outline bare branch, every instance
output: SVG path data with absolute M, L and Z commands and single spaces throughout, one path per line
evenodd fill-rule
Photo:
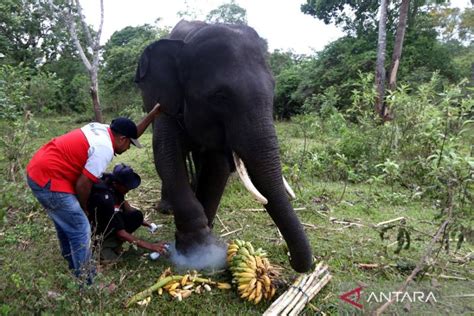
M 99 64 L 100 40 L 103 27 L 104 19 L 104 9 L 103 0 L 100 0 L 101 14 L 99 29 L 98 29 L 93 48 L 94 53 L 93 62 L 93 66 L 96 72 L 98 70 Z
M 94 48 L 94 44 L 95 44 L 92 39 L 92 38 L 88 25 L 87 25 L 85 17 L 82 12 L 82 8 L 79 0 L 74 0 L 70 0 L 71 5 L 76 7 L 82 24 L 83 25 L 84 33 L 86 34 L 86 38 L 88 46 L 95 50 Z
M 81 45 L 78 37 L 76 28 L 73 16 L 70 12 L 68 12 L 66 18 L 70 33 L 74 43 L 78 51 L 82 61 L 85 66 L 90 73 L 92 70 L 92 66 L 85 53 Z

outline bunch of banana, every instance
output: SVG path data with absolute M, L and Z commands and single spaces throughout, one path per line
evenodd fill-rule
M 227 253 L 227 260 L 230 266 L 234 281 L 237 284 L 239 293 L 242 298 L 257 304 L 263 299 L 269 300 L 273 297 L 276 291 L 275 282 L 278 276 L 278 270 L 270 264 L 265 252 L 261 248 L 255 250 L 250 242 L 246 242 L 241 240 L 236 240 L 230 244 Z
M 232 284 L 212 281 L 212 279 L 204 278 L 195 271 L 189 272 L 184 275 L 173 275 L 170 268 L 168 268 L 163 272 L 154 285 L 139 293 L 130 298 L 125 304 L 126 308 L 135 303 L 142 305 L 148 305 L 151 299 L 152 292 L 157 291 L 160 296 L 165 292 L 166 292 L 172 297 L 177 300 L 180 301 L 190 296 L 193 292 L 199 294 L 206 291 L 211 291 L 211 286 L 214 286 L 220 289 L 230 289 Z

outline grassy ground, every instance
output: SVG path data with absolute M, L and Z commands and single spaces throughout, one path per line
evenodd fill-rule
M 348 184 L 323 182 L 303 173 L 297 183 L 291 183 L 298 197 L 293 204 L 310 240 L 317 261 L 323 260 L 328 263 L 333 279 L 311 303 L 318 309 L 305 308 L 305 314 L 318 314 L 318 310 L 328 314 L 348 313 L 353 314 L 361 313 L 338 298 L 341 294 L 362 284 L 369 289 L 379 288 L 386 292 L 395 291 L 415 266 L 440 223 L 433 219 L 437 213 L 436 201 L 412 199 L 409 193 L 400 188 L 381 185 Z M 131 249 L 125 253 L 122 261 L 112 266 L 103 266 L 95 287 L 80 291 L 60 255 L 59 248 L 53 225 L 39 205 L 26 211 L 20 207 L 9 208 L 4 226 L 0 230 L 0 263 L 3 272 L 0 276 L 0 310 L 2 314 L 62 313 L 159 314 L 184 314 L 255 315 L 263 313 L 270 303 L 266 302 L 257 306 L 240 300 L 235 290 L 215 290 L 201 294 L 193 294 L 182 302 L 173 301 L 169 296 L 154 296 L 148 307 L 135 307 L 124 311 L 123 304 L 127 298 L 153 284 L 164 269 L 171 265 L 167 260 L 150 261 L 144 251 Z M 229 182 L 220 206 L 214 232 L 220 234 L 242 229 L 227 236 L 223 240 L 239 238 L 252 242 L 255 247 L 263 247 L 269 254 L 270 260 L 284 268 L 284 280 L 291 281 L 297 276 L 289 265 L 284 241 L 280 237 L 275 226 L 266 212 L 253 210 L 260 208 L 234 175 Z M 160 183 L 152 163 L 151 134 L 147 133 L 140 139 L 146 148 L 140 150 L 133 148 L 115 159 L 113 163 L 124 162 L 132 165 L 142 177 L 142 185 L 129 194 L 131 202 L 142 209 L 148 219 L 163 226 L 155 236 L 140 228 L 137 234 L 147 240 L 173 240 L 174 226 L 172 217 L 153 211 L 159 196 Z M 465 243 L 457 254 L 440 251 L 436 261 L 431 262 L 429 272 L 422 283 L 444 294 L 449 293 L 472 293 L 472 280 L 444 279 L 440 274 L 465 279 L 472 279 L 473 265 L 455 261 L 473 251 L 472 244 Z M 401 307 L 414 314 L 433 314 L 474 313 L 473 299 L 443 299 L 442 305 L 414 303 L 407 307 L 405 303 L 397 304 L 392 311 L 404 313 Z M 397 228 L 387 231 L 383 241 L 373 224 L 395 218 L 405 216 L 411 239 L 411 247 L 396 254 Z M 49 118 L 39 120 L 43 123 L 39 133 L 32 141 L 31 146 L 36 148 L 49 139 L 83 123 L 71 123 L 68 118 L 60 119 Z M 229 280 L 229 275 L 224 272 L 211 275 L 216 280 Z M 292 139 L 285 137 L 294 146 L 303 146 L 303 139 Z M 361 264 L 378 264 L 378 268 L 362 269 Z M 286 123 L 278 126 L 280 135 L 289 127 Z M 116 284 L 112 291 L 99 285 Z M 350 228 L 340 221 L 354 223 Z M 25 197 L 30 194 L 25 187 Z

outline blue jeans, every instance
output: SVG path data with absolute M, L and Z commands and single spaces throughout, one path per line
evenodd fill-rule
M 50 181 L 45 187 L 41 187 L 28 176 L 27 181 L 34 195 L 46 210 L 48 215 L 54 223 L 59 241 L 61 249 L 62 256 L 68 261 L 69 267 L 77 277 L 86 280 L 87 284 L 91 284 L 95 273 L 95 268 L 91 260 L 91 249 L 90 245 L 91 239 L 91 229 L 88 219 L 74 194 L 50 191 Z

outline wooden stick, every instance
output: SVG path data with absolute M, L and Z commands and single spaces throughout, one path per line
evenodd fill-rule
M 358 264 L 358 267 L 364 269 L 374 269 L 379 267 L 379 264 L 367 264 L 362 263 Z
M 302 225 L 308 227 L 316 229 L 319 227 L 313 224 L 306 223 L 302 223 Z
M 243 228 L 239 228 L 239 229 L 234 230 L 221 235 L 219 236 L 224 237 L 232 234 L 243 230 Z
M 445 275 L 443 274 L 437 275 L 426 273 L 425 274 L 425 275 L 433 277 L 437 277 L 442 279 L 446 279 L 459 280 L 466 281 L 470 279 L 462 277 L 454 276 Z
M 229 230 L 227 226 L 223 223 L 219 216 L 220 215 L 216 215 L 217 218 L 220 223 L 224 228 L 228 233 L 229 231 Z
M 243 211 L 258 212 L 262 212 L 267 210 L 264 208 L 245 208 L 240 210 Z M 297 211 L 306 210 L 306 207 L 302 207 L 298 208 L 294 208 L 294 211 Z
M 375 224 L 375 227 L 379 227 L 384 225 L 389 224 L 391 223 L 400 221 L 405 220 L 405 217 L 399 217 L 397 218 L 385 221 Z

